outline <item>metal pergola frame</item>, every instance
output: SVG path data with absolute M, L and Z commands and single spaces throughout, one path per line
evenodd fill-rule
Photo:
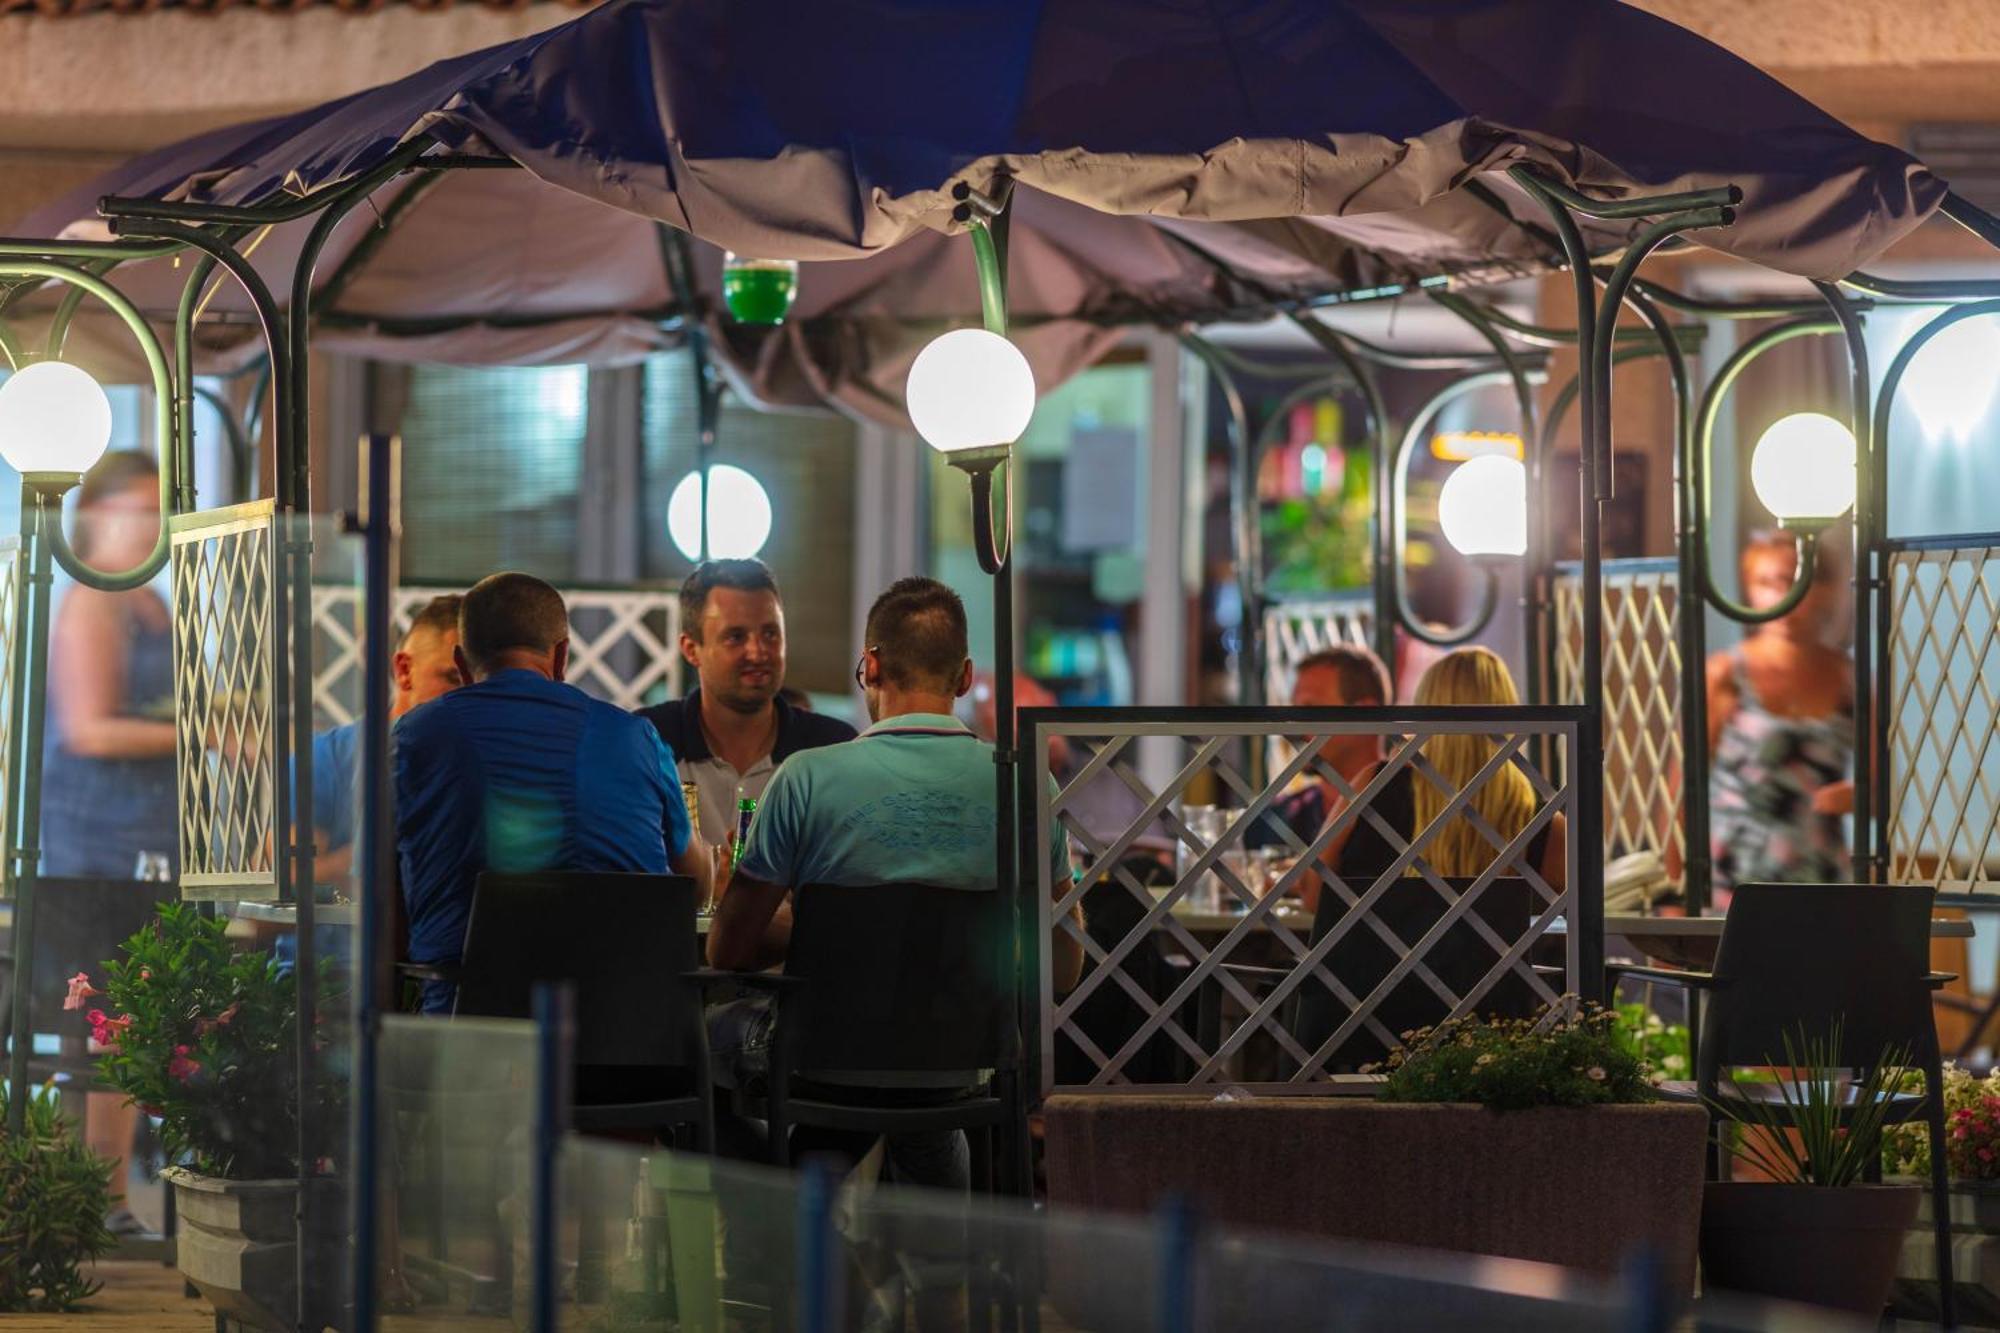
M 1889 703 L 1875 663 L 1886 658 L 1884 554 L 1889 412 L 1903 371 L 1921 343 L 1959 319 L 1999 312 L 2000 282 L 1898 282 L 1858 272 L 1839 284 L 1818 283 L 1819 302 L 1733 303 L 1695 300 L 1638 276 L 1647 257 L 1691 231 L 1729 225 L 1738 196 L 1734 187 L 1602 202 L 1516 166 L 1509 173 L 1547 215 L 1547 228 L 1520 222 L 1548 245 L 1550 262 L 1573 276 L 1575 327 L 1541 329 L 1467 297 L 1444 275 L 1303 301 L 1272 301 L 1244 316 L 1290 315 L 1366 400 L 1378 480 L 1392 479 L 1415 431 L 1398 437 L 1374 377 L 1379 368 L 1459 369 L 1512 387 L 1521 414 L 1531 482 L 1524 620 L 1530 646 L 1530 705 L 1548 703 L 1550 550 L 1540 482 L 1556 425 L 1573 405 L 1582 420 L 1580 494 L 1584 705 L 1576 730 L 1578 846 L 1596 848 L 1603 805 L 1601 510 L 1611 493 L 1611 401 L 1614 365 L 1644 355 L 1666 358 L 1675 399 L 1677 557 L 1681 588 L 1731 613 L 1707 577 L 1705 465 L 1719 401 L 1733 375 L 1781 339 L 1768 333 L 1740 351 L 1697 407 L 1684 356 L 1689 332 L 1663 311 L 1736 319 L 1794 317 L 1788 336 L 1841 335 L 1853 369 L 1853 418 L 1862 482 L 1856 508 L 1857 683 L 1871 761 L 1858 766 L 1857 864 L 1878 877 L 1885 870 L 1887 736 L 1869 731 Z M 65 285 L 44 355 L 59 355 L 68 324 L 87 295 L 119 313 L 146 355 L 154 388 L 165 514 L 192 511 L 193 325 L 201 292 L 211 279 L 236 281 L 248 298 L 265 344 L 269 414 L 274 442 L 273 486 L 278 552 L 273 590 L 276 880 L 280 898 L 297 904 L 301 1093 L 317 1076 L 310 1033 L 316 1009 L 312 839 L 295 794 L 311 792 L 311 486 L 307 410 L 314 319 L 373 247 L 365 241 L 315 295 L 314 272 L 337 224 L 379 188 L 403 174 L 514 167 L 511 161 L 445 152 L 421 135 L 355 179 L 278 203 L 244 207 L 109 197 L 99 205 L 117 239 L 106 242 L 0 239 L 0 319 L 15 296 L 50 282 Z M 40 490 L 26 497 L 10 752 L 8 869 L 16 905 L 16 940 L 28 941 L 38 861 L 36 800 L 45 694 L 49 560 L 91 587 L 128 590 L 152 579 L 167 558 L 165 530 L 154 558 L 132 571 L 94 571 L 70 553 Z M 393 882 L 379 762 L 365 771 L 362 885 L 355 994 L 357 1056 L 355 1322 L 367 1328 L 373 1317 L 375 1151 L 370 1054 L 380 1014 L 373 979 L 386 963 L 384 896 Z M 1253 479 L 1267 423 L 1254 423 L 1233 384 L 1230 356 L 1192 333 L 1185 340 L 1222 387 L 1237 455 L 1234 502 L 1246 627 L 1243 700 L 1254 705 L 1262 693 L 1262 595 Z M 1310 317 L 1313 308 L 1422 293 L 1465 321 L 1491 350 L 1478 355 L 1414 356 L 1374 346 Z M 1704 731 L 1701 716 L 1702 616 L 1681 615 L 1690 899 L 1706 901 Z M 1478 623 L 1444 635 L 1410 624 L 1397 576 L 1400 497 L 1392 484 L 1378 484 L 1373 591 L 1377 642 L 1390 649 L 1396 624 L 1436 643 L 1468 640 L 1495 611 L 1490 585 Z M 168 352 L 107 277 L 119 264 L 192 253 Z M 1872 306 L 1947 305 L 1899 355 L 1872 402 L 1861 318 Z M 312 218 L 283 306 L 246 256 L 245 240 L 264 227 Z M 1539 413 L 1532 381 L 1545 348 L 1575 345 L 1581 370 Z M 386 753 L 387 681 L 372 644 L 363 743 L 377 760 Z M 1582 217 L 1644 224 L 1616 255 L 1592 256 L 1578 223 Z M 371 590 L 386 590 L 387 513 L 373 506 L 366 516 Z M 2000 249 L 2000 221 L 1952 196 L 1943 212 Z M 1005 886 L 1024 894 L 1013 858 L 1019 823 L 1004 799 L 1000 837 Z M 17 1062 L 32 964 L 23 945 L 15 977 Z M 1602 894 L 1600 858 L 1580 855 L 1577 891 L 1591 900 Z M 1580 938 L 1580 975 L 1602 979 L 1603 939 Z M 312 1177 L 314 1134 L 301 1099 L 301 1187 Z M 1004 191 L 998 218 L 960 219 L 978 239 L 1004 227 Z M 1002 732 L 1000 791 L 1011 790 L 1012 739 Z M 713 436 L 713 384 L 703 379 L 703 441 Z M 693 329 L 692 308 L 660 313 L 660 323 Z M 0 328 L 0 354 L 17 362 L 24 353 Z M 424 181 L 384 212 L 386 229 Z M 1636 312 L 1644 328 L 1618 328 L 1622 310 Z M 983 276 L 1004 273 L 981 248 Z M 990 322 L 995 290 L 982 284 Z

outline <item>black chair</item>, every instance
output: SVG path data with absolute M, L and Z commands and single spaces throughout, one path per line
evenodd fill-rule
M 1775 1084 L 1724 1081 L 1724 1070 L 1783 1064 L 1786 1037 L 1802 1031 L 1815 1037 L 1840 1024 L 1840 1066 L 1861 1070 L 1876 1064 L 1887 1049 L 1907 1048 L 1925 1080 L 1925 1092 L 1891 1094 L 1888 1123 L 1926 1122 L 1930 1138 L 1938 1275 L 1943 1326 L 1954 1326 L 1949 1197 L 1945 1146 L 1942 1063 L 1931 994 L 1952 977 L 1929 969 L 1933 888 L 1850 884 L 1744 884 L 1734 890 L 1711 973 L 1613 963 L 1606 973 L 1688 986 L 1704 993 L 1695 1080 L 1662 1085 L 1666 1099 L 1712 1105 L 1754 1098 L 1782 1115 L 1781 1091 Z
M 1533 916 L 1533 895 L 1526 879 L 1496 876 L 1423 955 L 1423 965 L 1455 996 L 1469 995 L 1500 961 L 1501 955 L 1469 919 L 1475 917 L 1509 948 L 1525 935 Z M 1328 952 L 1320 965 L 1358 1000 L 1366 1000 L 1404 958 L 1367 921 L 1357 921 Z M 1406 946 L 1416 946 L 1443 918 L 1452 905 L 1425 879 L 1410 877 L 1391 883 L 1370 907 L 1370 915 Z M 1339 1030 L 1352 1011 L 1322 982 L 1309 977 L 1298 986 L 1285 1026 L 1302 1048 L 1312 1054 Z M 1402 977 L 1375 1007 L 1374 1015 L 1391 1034 L 1432 1026 L 1446 1019 L 1454 1007 L 1413 971 Z M 1530 966 L 1525 960 L 1494 982 L 1475 1007 L 1480 1015 L 1515 1018 L 1532 1016 L 1540 1006 L 1535 991 L 1520 969 Z M 1329 1057 L 1324 1066 L 1331 1072 L 1350 1071 L 1385 1059 L 1390 1050 L 1364 1025 L 1357 1027 Z M 1308 943 L 1316 945 L 1350 914 L 1347 902 L 1323 886 Z M 1290 968 L 1228 967 L 1240 979 L 1268 987 L 1291 974 Z M 1472 878 L 1446 878 L 1442 881 L 1455 895 L 1463 895 L 1477 882 Z
M 457 981 L 455 1015 L 528 1019 L 537 982 L 564 982 L 574 987 L 575 1019 L 573 1126 L 582 1132 L 693 1127 L 700 1150 L 709 1151 L 713 1138 L 706 1036 L 697 994 L 681 979 L 699 966 L 695 883 L 689 878 L 633 874 L 554 872 L 528 875 L 481 874 L 468 920 L 462 964 L 444 979 Z

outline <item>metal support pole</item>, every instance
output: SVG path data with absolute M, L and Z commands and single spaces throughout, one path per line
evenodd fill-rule
M 353 1328 L 370 1331 L 375 1327 L 378 1253 L 379 1099 L 376 1095 L 382 995 L 390 975 L 388 895 L 395 891 L 393 824 L 388 783 L 391 676 L 391 609 L 394 525 L 391 501 L 393 440 L 377 433 L 367 438 L 364 508 L 358 517 L 364 540 L 364 588 L 361 631 L 365 647 L 359 846 L 361 871 L 353 984 L 354 1095 L 352 1152 Z
M 824 1162 L 809 1162 L 800 1177 L 796 1217 L 796 1278 L 798 1289 L 798 1327 L 801 1333 L 832 1333 L 840 1327 L 841 1285 L 841 1265 L 837 1257 L 833 1213 L 836 1184 Z
M 1250 414 L 1225 356 L 1208 340 L 1188 333 L 1181 340 L 1204 364 L 1221 394 L 1228 424 L 1232 458 L 1230 497 L 1237 587 L 1241 611 L 1238 653 L 1238 704 L 1255 707 L 1263 702 L 1263 660 L 1262 645 L 1263 589 L 1261 513 L 1257 491 L 1259 456 Z M 1252 746 L 1252 780 L 1257 782 L 1262 750 Z
M 40 855 L 41 770 L 52 578 L 49 544 L 43 531 L 46 520 L 42 492 L 24 482 L 21 498 L 23 548 L 19 557 L 24 569 L 18 574 L 13 717 L 16 756 L 25 760 L 12 769 L 17 778 L 13 822 L 13 904 L 12 945 L 14 956 L 8 1114 L 8 1131 L 17 1138 L 24 1134 L 28 1096 L 27 1071 L 32 1035 L 34 914 Z
M 662 223 L 656 225 L 656 237 L 668 286 L 681 313 L 682 325 L 691 360 L 697 404 L 697 447 L 696 470 L 699 506 L 698 562 L 712 557 L 709 514 L 711 474 L 719 417 L 722 386 L 710 359 L 707 333 L 700 319 L 700 300 L 694 276 L 692 251 L 686 233 Z
M 1194 1333 L 1197 1323 L 1200 1223 L 1193 1205 L 1185 1196 L 1174 1196 L 1164 1201 L 1154 1214 L 1157 1231 L 1154 1326 L 1158 1333 Z
M 1451 648 L 1472 641 L 1490 622 L 1498 607 L 1498 576 L 1491 564 L 1480 564 L 1482 579 L 1481 600 L 1470 621 L 1449 630 L 1433 630 L 1416 616 L 1409 603 L 1404 556 L 1407 540 L 1407 494 L 1410 465 L 1416 446 L 1438 414 L 1454 400 L 1483 388 L 1516 382 L 1508 371 L 1487 371 L 1463 377 L 1439 390 L 1413 415 L 1378 483 L 1388 511 L 1387 540 L 1378 556 L 1388 571 L 1389 605 L 1392 622 L 1413 638 L 1438 648 Z
M 1875 814 L 1887 768 L 1878 768 L 1872 729 L 1887 722 L 1872 696 L 1877 664 L 1874 643 L 1875 599 L 1884 584 L 1877 563 L 1882 516 L 1874 507 L 1873 480 L 1880 472 L 1880 459 L 1873 428 L 1872 385 L 1861 313 L 1835 283 L 1815 282 L 1815 286 L 1840 325 L 1849 359 L 1851 409 L 1857 468 L 1853 544 L 1855 733 L 1858 741 L 1854 777 L 1853 826 L 1853 867 L 1858 880 L 1886 883 L 1886 864 L 1875 864 Z M 1879 665 L 1886 673 L 1886 658 Z
M 537 1040 L 537 1082 L 530 1165 L 530 1229 L 531 1300 L 530 1327 L 533 1333 L 558 1333 L 557 1310 L 560 1292 L 556 1258 L 559 1212 L 559 1166 L 562 1138 L 568 1123 L 574 1012 L 572 992 L 567 984 L 536 983 L 532 992 L 532 1011 Z

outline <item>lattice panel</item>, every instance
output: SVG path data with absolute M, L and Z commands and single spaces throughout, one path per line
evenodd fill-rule
M 276 635 L 273 610 L 275 538 L 273 502 L 265 500 L 172 519 L 173 642 L 182 891 L 189 898 L 271 899 L 276 897 L 274 748 L 276 743 L 271 676 Z
M 669 589 L 608 590 L 574 589 L 565 591 L 573 636 L 568 680 L 596 697 L 629 709 L 653 702 L 657 692 L 671 698 L 680 692 L 682 664 L 678 649 L 679 615 L 677 595 Z M 350 585 L 321 585 L 314 587 L 315 674 L 314 678 L 315 728 L 321 730 L 350 722 L 358 715 L 363 675 L 360 636 L 360 590 Z M 434 596 L 460 590 L 439 586 L 407 586 L 396 589 L 392 620 L 399 636 L 411 617 Z
M 1900 551 L 1890 556 L 1886 667 L 1889 772 L 1887 780 L 1889 880 L 1893 883 L 1932 883 L 1942 890 L 1968 891 L 2000 885 L 2000 665 L 2000 546 Z
M 1044 929 L 1064 931 L 1084 949 L 1085 973 L 1075 991 L 1057 998 L 1047 968 L 1042 979 L 1044 1087 L 1179 1087 L 1220 1084 L 1323 1092 L 1358 1091 L 1357 1050 L 1370 1060 L 1403 1039 L 1385 1019 L 1389 1001 L 1406 1006 L 1409 986 L 1441 1018 L 1476 1012 L 1502 984 L 1539 1006 L 1577 988 L 1575 940 L 1554 940 L 1557 919 L 1574 919 L 1575 840 L 1561 885 L 1547 882 L 1529 852 L 1558 814 L 1574 822 L 1572 791 L 1534 765 L 1540 736 L 1561 754 L 1574 747 L 1579 710 L 1465 709 L 1462 721 L 1420 721 L 1399 709 L 1349 709 L 1312 723 L 1285 722 L 1282 736 L 1296 757 L 1261 786 L 1250 783 L 1239 756 L 1279 735 L 1275 709 L 1145 710 L 1035 713 L 1028 751 L 1037 757 L 1036 848 L 1061 825 L 1080 872 L 1060 895 L 1046 857 L 1038 858 Z M 1532 814 L 1513 837 L 1502 837 L 1470 803 L 1509 769 L 1526 776 Z M 1341 876 L 1319 855 L 1333 840 L 1350 836 L 1366 820 L 1396 857 L 1378 877 Z M 1493 852 L 1478 875 L 1448 880 L 1428 857 L 1439 832 L 1462 818 Z M 1442 813 L 1423 828 L 1400 827 L 1377 803 L 1403 773 L 1447 796 Z M 1378 735 L 1387 758 L 1357 789 L 1321 756 L 1329 736 Z M 1456 787 L 1437 770 L 1427 740 L 1484 737 L 1484 763 Z M 1278 816 L 1281 799 L 1303 779 L 1326 783 L 1331 817 L 1296 830 Z M 1481 901 L 1502 878 L 1524 883 L 1519 918 L 1489 920 Z M 1293 906 L 1293 891 L 1314 886 L 1344 907 L 1316 934 L 1314 917 Z M 1054 785 L 1049 784 L 1049 741 L 1064 738 L 1074 767 Z M 1197 788 L 1220 792 L 1223 815 L 1182 805 Z M 1319 992 L 1325 1032 L 1301 1019 L 1303 1001 Z M 1564 965 L 1546 977 L 1529 956 L 1538 944 Z M 1268 829 L 1270 852 L 1247 851 L 1253 829 Z M 1068 914 L 1079 901 L 1088 903 L 1083 927 Z
M 1681 741 L 1681 665 L 1677 572 L 1673 561 L 1607 561 L 1603 567 L 1604 613 L 1603 675 L 1605 796 L 1604 853 L 1608 859 L 1644 850 L 1660 855 L 1668 864 L 1679 865 L 1685 842 L 1680 798 Z M 1564 565 L 1554 583 L 1557 701 L 1569 705 L 1583 704 L 1583 605 L 1580 574 L 1574 565 Z
M 1365 592 L 1322 599 L 1274 604 L 1266 610 L 1264 621 L 1266 656 L 1266 701 L 1281 704 L 1289 699 L 1298 662 L 1312 653 L 1340 643 L 1372 649 L 1374 617 L 1372 597 Z

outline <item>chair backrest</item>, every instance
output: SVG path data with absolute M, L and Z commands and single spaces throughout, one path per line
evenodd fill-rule
M 796 1071 L 806 1074 L 892 1072 L 914 1074 L 1008 1068 L 1015 1062 L 1013 952 L 1008 898 L 1000 892 L 960 890 L 912 883 L 862 887 L 813 885 L 797 891 L 785 972 L 811 982 L 796 1002 L 800 1016 Z
M 179 887 L 171 882 L 122 879 L 46 878 L 35 881 L 32 953 L 34 979 L 29 1010 L 31 1032 L 54 1033 L 80 1041 L 88 1031 L 76 1013 L 65 1014 L 61 1008 L 67 979 L 81 970 L 101 986 L 104 980 L 104 963 L 117 957 L 124 942 L 155 919 L 160 904 L 179 900 Z
M 1934 889 L 1919 885 L 1814 884 L 1745 884 L 1735 887 L 1717 950 L 1714 991 L 1708 998 L 1701 1038 L 1702 1069 L 1783 1063 L 1785 1036 L 1825 1039 L 1836 1019 L 1842 1026 L 1841 1066 L 1872 1066 L 1889 1046 L 1907 1046 L 1920 1061 L 1934 1058 L 1937 1041 L 1927 978 Z
M 554 873 L 503 875 L 488 872 L 479 876 L 467 927 L 455 1013 L 520 1019 L 531 1016 L 532 991 L 538 982 L 568 982 L 574 987 L 575 1061 L 578 1065 L 680 1067 L 694 1059 L 701 1006 L 680 978 L 699 967 L 694 881 L 685 877 L 611 873 Z
M 1466 917 L 1477 916 L 1504 945 L 1510 947 L 1525 934 L 1532 918 L 1530 889 L 1525 879 L 1497 876 L 1421 958 L 1424 965 L 1457 997 L 1468 995 L 1494 968 L 1502 956 Z M 1365 921 L 1354 923 L 1328 953 L 1322 966 L 1359 1000 L 1364 1000 L 1404 957 Z M 1415 946 L 1443 917 L 1451 906 L 1428 879 L 1409 877 L 1391 884 L 1370 910 L 1405 946 Z M 1412 973 L 1403 977 L 1375 1009 L 1375 1017 L 1393 1034 L 1430 1026 L 1446 1018 L 1453 1008 L 1424 979 Z M 1337 1030 L 1350 1011 L 1321 981 L 1308 977 L 1299 988 L 1300 1001 L 1294 1034 L 1310 1054 Z M 1485 1016 L 1528 1017 L 1538 1008 L 1534 991 L 1519 971 L 1510 971 L 1482 996 L 1474 1011 Z M 1364 1024 L 1330 1057 L 1328 1068 L 1338 1071 L 1381 1060 L 1389 1052 Z M 1322 889 L 1310 939 L 1317 944 L 1350 910 L 1335 892 Z M 1445 885 L 1461 896 L 1477 881 L 1471 878 L 1445 878 Z

